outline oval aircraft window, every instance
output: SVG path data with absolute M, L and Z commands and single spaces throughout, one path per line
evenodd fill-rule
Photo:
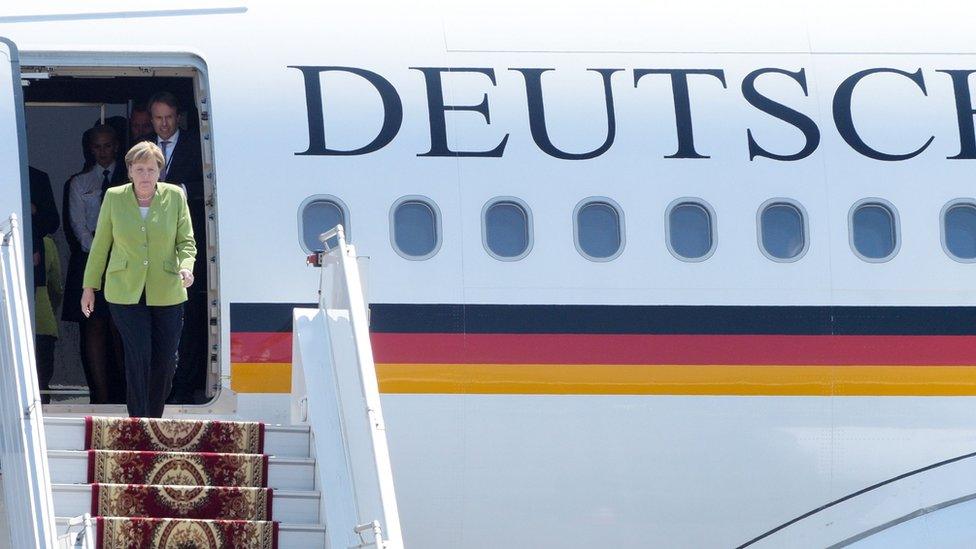
M 943 221 L 944 225 L 944 244 L 947 251 L 953 258 L 967 261 L 976 259 L 976 205 L 969 203 L 958 203 L 949 207 L 945 212 Z
M 668 213 L 668 245 L 673 254 L 684 260 L 704 260 L 714 251 L 713 227 L 712 216 L 709 209 L 699 203 L 693 202 L 682 202 L 671 207 Z
M 897 245 L 897 230 L 895 217 L 891 209 L 886 205 L 875 202 L 869 202 L 857 206 L 851 215 L 852 244 L 855 251 L 862 259 L 869 261 L 881 261 L 889 259 L 895 253 Z
M 306 252 L 321 251 L 323 246 L 319 239 L 319 235 L 331 229 L 337 225 L 342 224 L 348 237 L 349 226 L 347 226 L 344 206 L 336 200 L 311 197 L 302 205 L 301 210 L 302 243 Z
M 600 201 L 589 201 L 577 207 L 575 218 L 576 242 L 579 252 L 587 258 L 598 261 L 609 261 L 616 257 L 622 250 L 623 237 L 621 227 L 621 217 L 618 209 L 608 202 Z
M 793 204 L 782 202 L 775 202 L 763 208 L 760 217 L 761 246 L 764 253 L 772 259 L 785 261 L 798 259 L 804 251 L 806 246 L 803 213 Z
M 489 205 L 483 216 L 483 228 L 486 246 L 490 254 L 498 259 L 507 260 L 519 259 L 525 256 L 529 250 L 530 240 L 530 229 L 527 211 L 522 205 L 512 200 L 499 200 Z
M 437 215 L 433 207 L 425 201 L 416 199 L 404 199 L 394 206 L 393 216 L 393 240 L 396 251 L 402 256 L 408 259 L 417 260 L 427 259 L 436 253 L 440 237 L 438 227 Z

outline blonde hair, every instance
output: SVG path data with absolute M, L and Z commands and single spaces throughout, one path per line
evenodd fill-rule
M 129 150 L 125 156 L 125 162 L 128 169 L 135 163 L 147 162 L 151 160 L 155 161 L 161 171 L 165 163 L 164 155 L 161 150 L 156 144 L 149 141 L 143 141 L 135 145 Z

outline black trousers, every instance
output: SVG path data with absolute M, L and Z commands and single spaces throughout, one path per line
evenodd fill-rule
M 170 392 L 178 356 L 178 350 L 183 320 L 183 304 L 168 306 L 146 306 L 144 294 L 139 303 L 132 305 L 108 304 L 123 341 L 127 390 L 127 407 L 130 417 L 162 417 L 166 399 Z
M 55 345 L 58 337 L 47 335 L 35 335 L 35 350 L 38 382 L 39 390 L 44 391 L 49 390 L 49 385 L 54 373 L 54 367 Z M 46 404 L 50 402 L 50 395 L 46 394 L 40 394 L 42 404 Z
M 209 323 L 207 293 L 190 291 L 185 306 L 185 319 L 179 352 L 180 360 L 175 376 L 169 402 L 176 404 L 195 404 L 203 402 L 195 396 L 205 394 L 207 369 L 209 364 L 208 341 L 208 329 Z M 201 284 L 206 285 L 206 280 L 195 279 L 194 286 Z

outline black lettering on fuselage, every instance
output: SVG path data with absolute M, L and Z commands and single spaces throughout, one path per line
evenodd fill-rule
M 308 149 L 295 155 L 330 156 L 354 156 L 375 152 L 390 144 L 397 135 L 403 122 L 403 104 L 394 84 L 377 73 L 366 69 L 346 66 L 288 66 L 299 70 L 303 74 L 308 123 Z M 368 143 L 353 149 L 339 149 L 327 147 L 323 105 L 325 96 L 321 76 L 328 72 L 343 72 L 361 77 L 377 91 L 382 101 L 383 121 L 378 134 Z M 746 141 L 749 161 L 754 161 L 757 157 L 786 162 L 806 159 L 818 149 L 822 135 L 816 121 L 810 116 L 763 95 L 756 87 L 758 79 L 771 75 L 787 76 L 798 84 L 805 98 L 809 96 L 806 72 L 802 67 L 795 71 L 766 66 L 749 72 L 741 83 L 742 96 L 752 107 L 794 127 L 802 133 L 805 141 L 801 149 L 795 152 L 778 150 L 768 139 L 764 147 L 751 128 L 746 127 Z M 446 103 L 443 86 L 443 74 L 450 72 L 479 74 L 485 76 L 493 87 L 497 86 L 495 69 L 487 67 L 409 67 L 422 73 L 425 82 L 430 138 L 430 149 L 416 154 L 422 157 L 503 157 L 511 134 L 504 133 L 497 145 L 487 150 L 453 150 L 448 143 L 447 111 L 469 111 L 482 115 L 487 126 L 492 124 L 487 91 L 478 104 L 459 105 Z M 561 160 L 588 160 L 605 154 L 615 142 L 618 116 L 614 100 L 613 75 L 626 69 L 617 68 L 592 68 L 586 70 L 600 75 L 607 118 L 607 129 L 602 143 L 592 150 L 579 152 L 564 151 L 554 145 L 547 128 L 545 98 L 542 87 L 543 75 L 553 68 L 509 68 L 522 76 L 525 87 L 528 123 L 533 143 L 545 154 Z M 852 114 L 853 94 L 861 80 L 877 74 L 894 74 L 909 80 L 927 97 L 926 85 L 921 68 L 913 72 L 881 67 L 865 69 L 850 75 L 837 86 L 832 98 L 832 119 L 840 136 L 857 153 L 871 159 L 888 162 L 915 158 L 927 150 L 936 137 L 931 136 L 915 150 L 907 152 L 883 152 L 869 145 L 858 132 Z M 674 69 L 638 68 L 632 70 L 634 89 L 646 75 L 666 75 L 670 79 L 678 149 L 664 159 L 709 159 L 708 155 L 701 153 L 695 148 L 689 75 L 703 75 L 716 79 L 727 89 L 725 73 L 722 69 Z M 959 153 L 947 159 L 976 159 L 976 112 L 970 80 L 976 69 L 942 69 L 934 71 L 949 75 L 953 88 L 960 144 Z M 897 110 L 891 107 L 892 116 L 897 115 Z
M 743 79 L 742 88 L 743 97 L 754 107 L 799 129 L 805 137 L 805 146 L 799 151 L 792 154 L 781 154 L 773 153 L 763 148 L 756 142 L 751 129 L 747 129 L 747 138 L 750 162 L 757 156 L 782 161 L 796 161 L 805 158 L 813 153 L 817 148 L 820 142 L 820 132 L 815 122 L 808 116 L 782 104 L 765 97 L 756 90 L 755 81 L 764 74 L 778 74 L 789 76 L 799 84 L 805 97 L 808 95 L 806 78 L 804 69 L 794 72 L 776 68 L 764 68 L 753 71 Z
M 387 80 L 375 72 L 353 67 L 329 66 L 289 66 L 303 73 L 307 107 L 309 140 L 308 150 L 295 155 L 349 156 L 366 154 L 380 149 L 390 143 L 399 131 L 403 116 L 402 103 L 393 85 Z M 347 72 L 365 78 L 377 91 L 381 97 L 384 113 L 383 124 L 377 136 L 369 143 L 357 149 L 349 150 L 330 149 L 326 146 L 323 107 L 323 99 L 320 78 L 321 73 L 334 71 Z
M 520 72 L 524 76 L 526 91 L 530 130 L 533 140 L 540 149 L 547 154 L 556 158 L 571 160 L 582 160 L 594 158 L 601 155 L 609 149 L 615 139 L 616 125 L 614 106 L 611 83 L 612 74 L 624 69 L 586 69 L 598 73 L 602 76 L 607 117 L 607 132 L 603 144 L 592 151 L 580 153 L 572 153 L 561 150 L 554 146 L 549 136 L 546 124 L 544 103 L 541 80 L 543 73 L 555 69 L 543 68 L 511 68 L 511 70 Z
M 890 154 L 875 150 L 865 143 L 858 133 L 854 125 L 851 109 L 854 89 L 861 80 L 869 75 L 881 73 L 889 73 L 904 76 L 916 84 L 927 97 L 927 93 L 921 69 L 911 73 L 892 68 L 874 68 L 857 72 L 843 81 L 835 92 L 833 103 L 833 113 L 835 124 L 841 136 L 854 150 L 863 155 L 873 159 L 885 161 L 900 161 L 909 159 L 919 155 L 933 142 L 934 136 L 929 138 L 921 147 L 912 152 L 901 154 Z
M 442 72 L 466 72 L 483 74 L 489 78 L 492 85 L 496 85 L 494 69 L 488 68 L 457 68 L 435 67 L 409 67 L 423 73 L 425 79 L 427 94 L 428 115 L 430 127 L 431 144 L 430 151 L 416 155 L 418 156 L 483 157 L 502 157 L 509 136 L 507 133 L 499 144 L 491 150 L 485 151 L 454 151 L 449 149 L 447 142 L 447 134 L 445 112 L 449 110 L 460 111 L 471 111 L 479 113 L 484 117 L 487 124 L 491 123 L 486 93 L 478 105 L 459 106 L 455 105 L 445 105 L 441 77 Z

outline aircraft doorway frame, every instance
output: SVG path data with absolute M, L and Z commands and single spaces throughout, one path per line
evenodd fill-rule
M 38 107 L 98 107 L 100 111 L 99 117 L 100 123 L 104 124 L 106 116 L 106 106 L 110 103 L 102 102 L 25 102 L 25 108 Z
M 20 51 L 23 79 L 30 79 L 32 73 L 93 78 L 125 76 L 140 77 L 189 77 L 193 79 L 194 101 L 197 110 L 201 145 L 206 216 L 207 249 L 203 255 L 198 252 L 197 261 L 208 261 L 208 359 L 206 389 L 209 402 L 202 404 L 167 405 L 168 413 L 230 413 L 236 410 L 236 394 L 223 384 L 229 379 L 229 372 L 223 372 L 219 280 L 219 269 L 217 259 L 217 198 L 209 97 L 209 75 L 205 61 L 199 54 L 183 51 L 155 52 L 107 51 Z M 45 412 L 55 415 L 125 413 L 125 406 L 116 404 L 95 405 L 94 404 L 44 404 Z

